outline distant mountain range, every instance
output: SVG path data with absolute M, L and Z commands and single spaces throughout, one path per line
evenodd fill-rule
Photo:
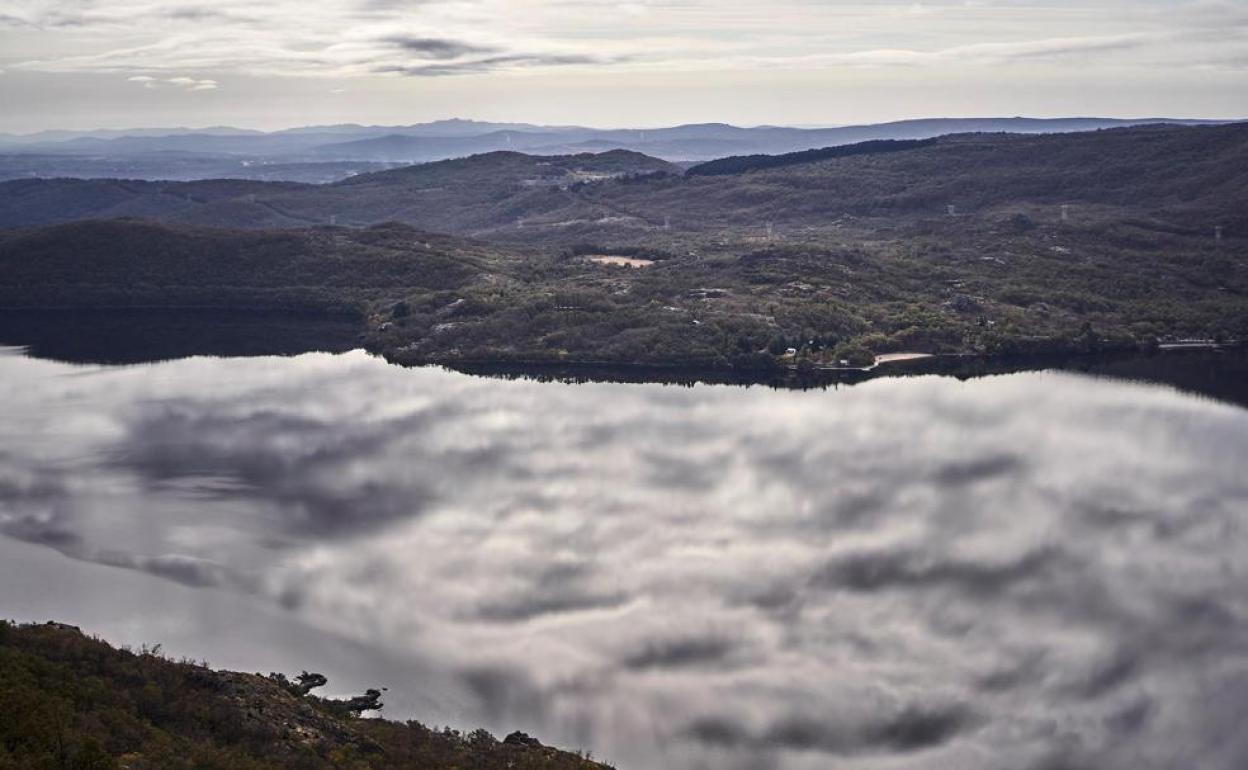
M 597 239 L 605 232 L 661 225 L 669 215 L 678 229 L 716 229 L 736 222 L 816 225 L 847 212 L 860 216 L 881 212 L 927 215 L 943 213 L 948 205 L 980 209 L 1013 200 L 1198 210 L 1211 227 L 1215 218 L 1231 232 L 1243 226 L 1243 161 L 1248 142 L 1248 124 L 1193 128 L 1149 127 L 1063 134 L 955 134 L 932 141 L 881 140 L 791 156 L 731 157 L 684 170 L 680 165 L 630 150 L 550 156 L 503 151 L 366 173 L 326 185 L 222 179 L 181 182 L 53 179 L 0 182 L 0 227 L 43 225 L 77 220 L 134 217 L 205 226 L 255 229 L 334 224 L 360 227 L 394 220 L 425 229 L 480 237 L 496 233 L 510 240 Z M 745 179 L 739 172 L 760 169 Z
M 1228 122 L 1161 118 L 1134 119 L 1088 118 L 1037 119 L 1017 118 L 937 118 L 829 128 L 745 127 L 714 123 L 647 129 L 601 129 L 573 126 L 546 126 L 518 123 L 496 123 L 454 119 L 404 126 L 367 126 L 351 124 L 306 127 L 267 132 L 225 127 L 43 132 L 25 135 L 0 134 L 0 155 L 42 155 L 41 165 L 32 170 L 29 160 L 18 170 L 0 161 L 0 177 L 66 175 L 66 157 L 148 158 L 157 168 L 143 169 L 142 178 L 186 178 L 160 176 L 159 157 L 176 154 L 178 159 L 243 157 L 267 163 L 352 162 L 414 163 L 449 159 L 498 150 L 511 150 L 544 155 L 562 155 L 622 149 L 640 152 L 669 161 L 702 161 L 733 155 L 785 153 L 883 139 L 922 139 L 967 132 L 1042 134 L 1074 132 L 1162 123 L 1192 125 Z

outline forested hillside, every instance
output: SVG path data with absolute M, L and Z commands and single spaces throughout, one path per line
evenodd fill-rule
M 1072 205 L 1075 216 L 1164 217 L 1173 227 L 1209 230 L 1222 224 L 1227 235 L 1248 235 L 1248 124 L 1205 128 L 1152 127 L 1053 136 L 967 135 L 942 138 L 929 145 L 891 153 L 862 153 L 824 159 L 743 174 L 656 180 L 648 186 L 604 185 L 585 192 L 586 202 L 627 208 L 650 223 L 671 216 L 673 228 L 706 230 L 767 221 L 792 228 L 821 227 L 842 216 L 867 218 L 882 228 L 917 217 L 942 216 L 952 207 L 966 218 L 1013 206 L 1048 206 L 1050 216 L 1057 217 L 1061 204 Z
M 877 140 L 848 145 L 809 150 L 777 155 L 758 154 L 745 156 L 732 156 L 694 165 L 686 171 L 689 176 L 719 176 L 814 163 L 821 161 L 860 155 L 879 154 L 916 149 L 934 144 L 935 139 L 921 140 Z
M 231 200 L 250 204 L 252 195 L 292 191 L 302 186 L 289 183 L 271 183 L 237 180 L 208 180 L 193 182 L 153 182 L 117 179 L 25 179 L 0 183 L 0 227 L 54 224 L 81 220 L 138 217 L 160 220 L 175 220 L 191 211 L 222 204 L 229 210 L 238 208 L 239 204 L 230 205 Z M 246 215 L 224 224 L 242 227 L 263 227 L 278 224 L 281 214 L 262 208 L 247 208 Z
M 618 177 L 680 172 L 677 166 L 636 153 L 616 151 L 592 155 L 538 157 L 512 152 L 501 152 L 356 176 L 332 185 L 308 185 L 232 180 L 207 180 L 187 183 L 114 180 L 20 180 L 0 183 L 0 227 L 48 224 L 79 220 L 140 217 L 176 223 L 235 228 L 256 229 L 332 224 L 359 226 L 395 221 L 444 232 L 469 233 L 503 224 L 512 225 L 525 216 L 551 213 L 563 205 L 569 188 Z
M 883 228 L 909 218 L 944 214 L 950 206 L 967 216 L 1011 205 L 1074 205 L 1121 217 L 1164 216 L 1175 228 L 1225 227 L 1228 235 L 1244 235 L 1248 206 L 1248 124 L 1205 127 L 1155 126 L 1058 135 L 972 134 L 943 137 L 933 142 L 841 148 L 763 159 L 715 161 L 684 177 L 670 163 L 625 151 L 548 158 L 503 152 L 361 175 L 327 186 L 221 180 L 185 183 L 150 183 L 97 180 L 28 180 L 0 183 L 0 227 L 136 215 L 180 223 L 237 228 L 294 227 L 333 223 L 358 227 L 393 220 L 436 231 L 539 243 L 597 232 L 637 238 L 665 225 L 678 232 L 713 232 L 770 221 L 789 228 L 820 228 L 845 215 L 870 219 Z
M 370 348 L 406 363 L 496 361 L 637 363 L 755 367 L 806 361 L 815 365 L 891 351 L 958 352 L 1080 350 L 1147 345 L 1169 338 L 1248 338 L 1248 261 L 1236 242 L 1160 231 L 1148 224 L 1039 222 L 1020 212 L 976 221 L 926 220 L 867 242 L 864 233 L 848 229 L 834 239 L 707 243 L 690 252 L 590 244 L 551 253 L 510 251 L 500 246 L 429 234 L 399 225 L 255 232 L 172 227 L 140 222 L 81 223 L 0 236 L 0 297 L 4 308 L 237 308 L 354 314 Z M 602 264 L 620 258 L 640 267 Z
M 393 224 L 358 230 L 330 227 L 279 231 L 256 231 L 174 227 L 151 222 L 117 220 L 76 223 L 47 228 L 0 231 L 0 308 L 69 307 L 237 308 L 315 311 L 360 314 L 372 301 L 413 291 L 444 291 L 462 288 L 514 263 L 516 259 L 491 246 Z
M 357 313 L 368 347 L 405 363 L 503 361 L 636 363 L 755 367 L 870 362 L 872 353 L 920 351 L 993 353 L 1147 346 L 1173 339 L 1248 339 L 1248 125 L 1200 128 L 1152 127 L 1055 136 L 963 135 L 874 153 L 879 146 L 775 159 L 733 159 L 712 175 L 682 175 L 666 163 L 627 152 L 546 159 L 505 152 L 363 175 L 330 186 L 276 185 L 239 197 L 230 194 L 256 183 L 194 183 L 202 202 L 181 201 L 171 224 L 131 221 L 92 222 L 0 232 L 0 307 L 237 307 Z M 292 223 L 336 221 L 336 226 L 224 229 L 183 222 L 249 223 L 259 209 Z M 26 189 L 64 194 L 73 182 Z M 0 185 L 1 210 L 13 189 Z M 373 224 L 390 218 L 422 225 Z

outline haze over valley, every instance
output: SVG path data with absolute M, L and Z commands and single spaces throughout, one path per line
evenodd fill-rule
M 953 133 L 978 132 L 1056 133 L 1142 125 L 1195 125 L 1218 122 L 1159 118 L 1133 120 L 1096 118 L 1054 119 L 999 118 L 913 120 L 882 124 L 813 129 L 762 126 L 745 128 L 724 124 L 683 125 L 667 128 L 613 130 L 496 123 L 454 119 L 407 126 L 317 125 L 268 133 L 222 127 L 201 129 L 147 129 L 96 131 L 46 131 L 23 135 L 0 134 L 0 178 L 79 177 L 191 180 L 222 177 L 286 181 L 326 182 L 379 168 L 377 164 L 398 165 L 435 161 L 497 151 L 513 151 L 536 155 L 568 155 L 625 149 L 676 162 L 704 161 L 730 155 L 786 153 L 881 139 L 923 139 Z

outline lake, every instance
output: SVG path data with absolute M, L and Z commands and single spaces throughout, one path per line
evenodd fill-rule
M 631 770 L 717 768 L 1239 768 L 1248 752 L 1248 520 L 1248 435 L 1243 354 L 1202 352 L 1105 364 L 1130 378 L 1174 381 L 1187 387 L 1044 370 L 965 379 L 936 376 L 888 378 L 828 389 L 512 380 L 393 366 L 359 351 L 101 364 L 34 347 L 0 349 L 0 617 L 68 622 L 117 644 L 163 643 L 165 651 L 244 671 L 323 671 L 333 695 L 386 685 L 386 715 L 503 733 L 518 729 Z

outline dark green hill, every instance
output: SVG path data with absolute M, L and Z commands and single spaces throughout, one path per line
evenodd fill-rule
M 730 168 L 733 174 L 680 176 L 672 164 L 628 151 L 549 157 L 500 152 L 361 175 L 327 186 L 231 181 L 150 183 L 97 180 L 25 180 L 0 184 L 0 227 L 132 215 L 217 227 L 272 228 L 328 224 L 361 226 L 395 220 L 427 229 L 512 241 L 546 243 L 609 233 L 637 239 L 668 221 L 676 232 L 709 232 L 770 221 L 792 227 L 822 227 L 845 215 L 893 220 L 943 214 L 950 205 L 966 215 L 1022 204 L 1110 207 L 1115 217 L 1162 216 L 1178 227 L 1209 229 L 1217 222 L 1232 236 L 1248 229 L 1248 123 L 1203 127 L 1153 126 L 1053 135 L 971 134 L 948 136 L 902 152 L 858 152 L 852 147 L 787 156 L 717 161 L 701 169 Z
M 929 145 L 901 152 L 858 154 L 726 176 L 691 176 L 679 181 L 658 180 L 647 186 L 611 185 L 589 191 L 588 200 L 631 210 L 652 223 L 670 215 L 676 228 L 703 230 L 766 221 L 793 226 L 821 226 L 842 215 L 891 219 L 944 215 L 949 204 L 967 216 L 1010 205 L 1031 204 L 1111 207 L 1126 216 L 1166 216 L 1180 226 L 1211 229 L 1215 223 L 1225 225 L 1228 234 L 1248 235 L 1248 124 L 1200 128 L 1151 127 L 1044 136 L 1006 135 L 961 135 L 942 138 Z
M 293 183 L 237 180 L 208 180 L 192 182 L 158 182 L 111 179 L 26 179 L 0 182 L 0 227 L 54 224 L 87 219 L 108 219 L 126 217 L 177 220 L 196 210 L 229 201 L 250 202 L 253 195 L 284 194 L 306 186 Z M 230 217 L 228 208 L 214 217 L 222 226 L 273 226 L 278 222 L 262 210 L 239 219 Z
M 859 360 L 864 350 L 936 352 L 1099 349 L 1176 338 L 1248 337 L 1248 125 L 1193 128 L 1151 127 L 1049 136 L 961 135 L 896 152 L 788 159 L 785 166 L 709 176 L 675 176 L 662 162 L 625 152 L 549 159 L 504 152 L 365 175 L 330 186 L 273 185 L 270 193 L 230 197 L 231 182 L 203 183 L 203 202 L 180 211 L 175 219 L 240 221 L 255 211 L 297 225 L 337 218 L 339 227 L 237 230 L 119 221 L 0 233 L 0 307 L 230 307 L 361 311 L 371 347 L 403 362 L 534 361 L 741 365 Z M 341 227 L 380 219 L 416 221 L 426 229 L 475 234 L 480 240 L 429 235 L 401 224 Z M 629 257 L 636 269 L 609 265 Z
M 283 677 L 212 670 L 202 663 L 176 662 L 146 649 L 139 653 L 117 649 L 61 624 L 15 625 L 0 621 L 0 768 L 18 770 L 61 768 L 72 770 L 254 770 L 284 768 L 318 770 L 322 768 L 436 770 L 460 767 L 481 770 L 610 770 L 605 766 L 577 755 L 547 747 L 519 733 L 500 742 L 484 731 L 432 730 L 418 723 L 359 718 L 358 708 L 370 699 L 338 701 L 309 696 Z
M 861 358 L 861 351 L 985 352 L 1090 350 L 1143 345 L 1168 338 L 1248 338 L 1248 255 L 1240 238 L 1173 231 L 1157 221 L 1091 217 L 1065 223 L 1026 207 L 977 217 L 916 219 L 887 229 L 853 220 L 838 228 L 786 235 L 723 237 L 657 231 L 647 247 L 622 242 L 525 252 L 392 224 L 363 229 L 313 228 L 283 231 L 233 231 L 128 221 L 88 222 L 0 234 L 0 308 L 171 308 L 246 309 L 353 314 L 370 348 L 404 363 L 586 362 L 755 367 L 806 361 L 816 365 Z M 634 260 L 635 268 L 611 266 L 609 258 Z
M 856 155 L 882 154 L 916 149 L 934 144 L 935 139 L 920 140 L 876 140 L 847 145 L 801 151 L 777 155 L 759 154 L 727 157 L 695 165 L 687 170 L 687 176 L 721 176 L 814 163 L 821 161 L 849 157 Z
M 638 153 L 619 150 L 604 153 L 541 157 L 512 152 L 499 152 L 355 176 L 340 183 L 321 186 L 236 180 L 210 180 L 195 182 L 144 182 L 109 180 L 24 180 L 0 183 L 0 227 L 49 224 L 80 220 L 132 216 L 185 224 L 249 229 L 301 227 L 318 224 L 365 226 L 394 220 L 436 231 L 471 234 L 514 223 L 525 216 L 547 215 L 581 202 L 568 188 L 613 178 L 659 173 L 679 174 L 679 167 Z
M 384 221 L 397 221 L 428 229 L 477 236 L 487 235 L 499 227 L 521 227 L 524 218 L 537 216 L 551 221 L 570 208 L 578 209 L 582 201 L 576 189 L 613 179 L 633 179 L 640 175 L 680 173 L 678 167 L 628 150 L 603 153 L 547 157 L 532 156 L 514 152 L 499 152 L 367 174 L 315 189 L 314 195 L 300 189 L 266 197 L 261 201 L 285 213 L 294 222 L 312 221 L 362 225 Z M 214 211 L 201 211 L 186 217 L 186 221 L 206 222 L 216 216 Z
M 458 290 L 514 265 L 517 259 L 493 247 L 453 237 L 428 233 L 401 225 L 384 225 L 363 229 L 322 227 L 280 231 L 257 231 L 178 227 L 149 222 L 115 220 L 74 223 L 47 228 L 0 231 L 0 307 L 236 308 L 360 313 L 372 302 L 414 291 Z

